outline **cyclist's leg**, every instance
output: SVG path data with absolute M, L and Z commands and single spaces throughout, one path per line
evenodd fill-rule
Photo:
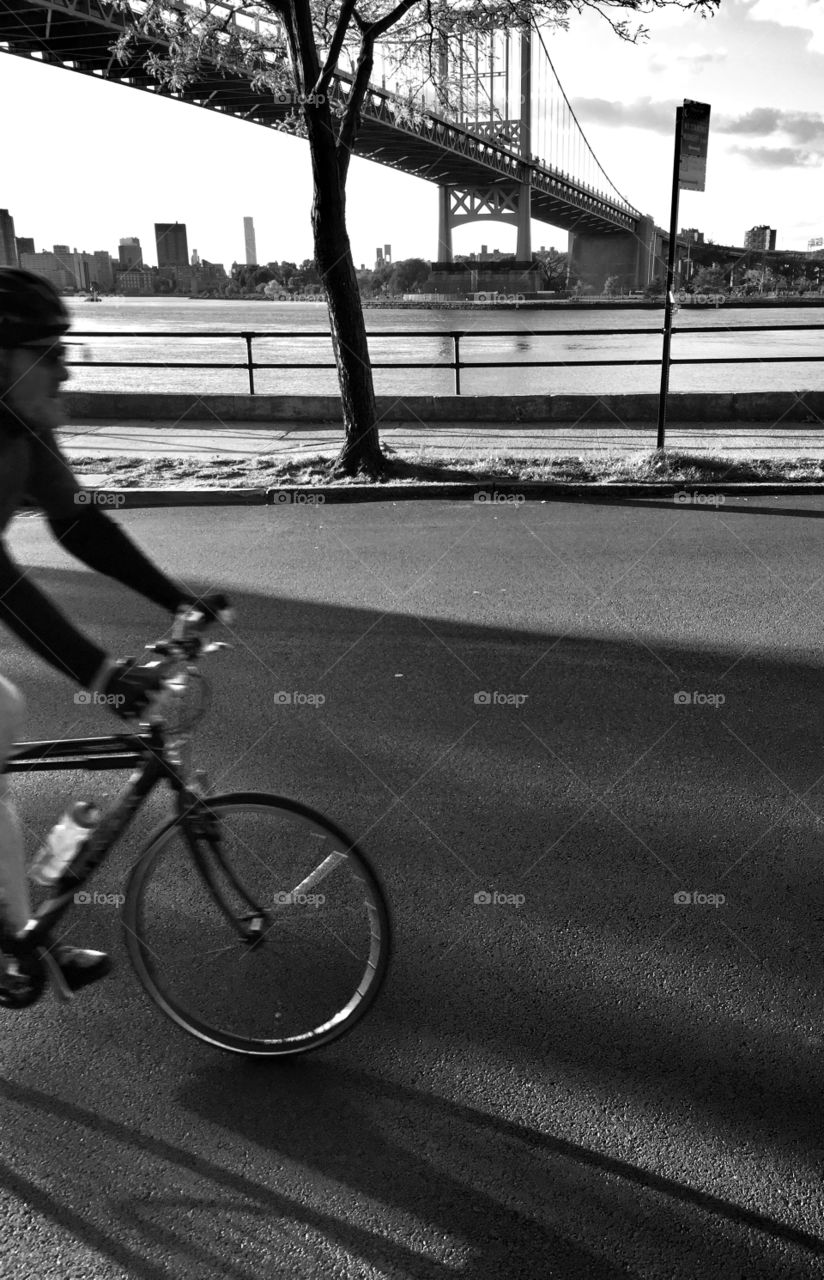
M 24 927 L 31 915 L 22 833 L 6 775 L 0 773 L 0 953 L 4 951 L 3 940 Z M 43 985 L 43 978 L 38 966 L 31 968 L 31 961 L 15 961 L 7 952 L 0 962 L 0 1007 L 23 1007 L 36 997 Z M 76 990 L 104 976 L 111 968 L 109 957 L 104 953 L 55 944 L 50 949 L 70 989 Z M 12 746 L 21 736 L 25 706 L 22 696 L 12 684 L 0 676 L 0 771 L 8 757 Z
M 24 843 L 7 776 L 0 772 L 0 930 L 16 932 L 24 926 L 32 912 L 25 870 Z M 2 769 L 13 745 L 21 735 L 25 705 L 21 695 L 15 686 L 0 676 L 0 771 Z

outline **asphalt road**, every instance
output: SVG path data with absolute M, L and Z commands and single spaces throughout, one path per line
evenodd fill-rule
M 345 1041 L 289 1066 L 252 1063 L 202 1047 L 155 1013 L 129 970 L 112 907 L 79 907 L 71 940 L 112 947 L 118 970 L 66 1010 L 50 1001 L 0 1022 L 0 1272 L 6 1280 L 256 1280 L 263 1278 L 542 1280 L 739 1280 L 823 1276 L 824 1064 L 822 658 L 824 498 L 759 498 L 709 506 L 660 502 L 384 503 L 123 512 L 117 518 L 162 562 L 196 587 L 225 586 L 239 605 L 235 650 L 212 659 L 214 705 L 200 735 L 199 759 L 220 786 L 274 789 L 321 807 L 355 835 L 382 868 L 396 927 L 396 960 L 379 1003 Z M 65 558 L 37 516 L 15 522 L 11 551 L 57 599 L 115 652 L 133 652 L 162 625 L 158 611 Z M 106 712 L 76 706 L 73 689 L 14 644 L 4 649 L 3 670 L 27 691 L 29 738 L 109 731 Z M 71 793 L 96 793 L 102 781 L 65 775 L 15 784 L 31 845 Z M 117 893 L 141 839 L 161 815 L 160 799 L 96 878 L 100 893 Z M 277 690 L 324 694 L 323 705 L 274 706 Z

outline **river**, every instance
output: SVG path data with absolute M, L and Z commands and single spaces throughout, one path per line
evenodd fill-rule
M 459 310 L 368 309 L 365 314 L 378 394 L 450 394 L 455 390 L 452 370 L 400 368 L 414 362 L 449 363 L 454 357 L 450 332 L 461 329 L 461 361 L 503 363 L 503 368 L 464 369 L 461 374 L 463 394 L 589 394 L 658 392 L 661 367 L 652 365 L 585 367 L 585 360 L 660 360 L 663 311 L 469 307 Z M 246 369 L 174 369 L 165 362 L 245 364 L 247 344 L 239 334 L 251 331 L 273 335 L 254 340 L 255 362 L 304 366 L 254 371 L 257 392 L 276 394 L 319 394 L 337 392 L 336 372 L 305 366 L 333 361 L 324 304 L 145 298 L 103 298 L 97 305 L 75 297 L 68 300 L 74 322 L 72 358 L 81 362 L 72 369 L 72 386 L 85 390 L 215 393 L 243 393 L 250 389 Z M 824 323 L 824 308 L 692 307 L 678 310 L 671 355 L 699 360 L 698 365 L 673 365 L 670 382 L 672 392 L 824 390 L 824 362 L 765 363 L 768 356 L 824 356 L 824 330 L 792 331 L 787 326 Z M 128 361 L 135 358 L 164 365 L 152 369 L 93 368 L 88 361 Z M 757 362 L 743 365 L 705 363 L 726 356 L 747 356 Z M 527 361 L 564 361 L 563 367 L 535 368 Z M 597 334 L 598 329 L 624 329 L 631 333 Z M 711 333 L 689 333 L 699 326 L 711 326 Z M 752 331 L 763 325 L 776 326 L 771 332 Z M 731 325 L 751 332 L 729 332 Z M 637 333 L 650 327 L 659 333 Z M 581 330 L 567 336 L 560 330 Z M 140 331 L 147 337 L 125 336 Z

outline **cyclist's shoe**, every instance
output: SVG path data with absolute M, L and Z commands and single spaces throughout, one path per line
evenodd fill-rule
M 21 959 L 0 953 L 0 1008 L 21 1009 L 35 1003 L 44 990 L 46 976 L 41 964 L 36 960 Z
M 75 991 L 104 977 L 111 971 L 112 963 L 110 956 L 103 952 L 74 948 L 66 945 L 58 944 L 51 948 L 50 953 L 60 968 L 66 984 L 70 990 Z

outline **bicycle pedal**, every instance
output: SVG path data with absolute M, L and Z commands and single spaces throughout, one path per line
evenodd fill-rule
M 68 1002 L 74 999 L 74 993 L 68 986 L 61 968 L 51 953 L 44 948 L 40 948 L 38 954 L 40 960 L 44 967 L 56 998 L 60 1002 Z

